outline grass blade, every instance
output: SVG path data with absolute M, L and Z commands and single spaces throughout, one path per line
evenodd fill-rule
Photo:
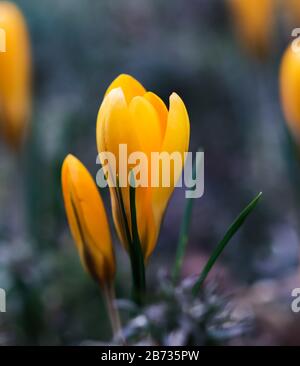
M 207 262 L 198 279 L 193 288 L 193 293 L 196 297 L 202 285 L 206 278 L 216 261 L 227 245 L 231 239 L 243 224 L 246 219 L 256 206 L 262 195 L 261 191 L 246 207 L 239 215 L 231 225 L 228 229 L 223 238 L 219 243 L 215 249 Z

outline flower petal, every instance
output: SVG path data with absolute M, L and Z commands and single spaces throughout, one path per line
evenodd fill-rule
M 170 197 L 179 178 L 184 164 L 184 152 L 188 151 L 190 132 L 190 126 L 188 114 L 185 106 L 181 98 L 174 92 L 170 97 L 170 106 L 166 130 L 161 151 L 171 154 L 178 151 L 181 155 L 181 161 L 180 166 L 171 166 L 170 173 L 170 187 L 161 187 L 153 189 L 153 207 L 154 217 L 156 218 L 156 222 L 159 223 L 165 210 Z
M 146 91 L 142 84 L 137 81 L 136 79 L 131 76 L 127 74 L 121 74 L 111 83 L 107 90 L 105 94 L 105 96 L 112 90 L 119 87 L 122 89 L 126 99 L 127 103 L 129 104 L 131 100 L 134 96 L 140 96 L 144 95 Z
M 132 127 L 132 122 L 123 90 L 120 88 L 113 89 L 105 96 L 99 110 L 97 121 L 97 144 L 99 152 L 108 152 L 113 153 L 116 159 L 116 172 L 112 171 L 112 175 L 116 173 L 119 178 L 119 166 L 120 162 L 127 167 L 127 157 L 119 156 L 119 144 L 126 144 L 128 148 L 131 146 L 135 146 L 137 140 Z M 111 205 L 112 207 L 113 218 L 117 233 L 122 244 L 127 248 L 128 242 L 125 229 L 125 223 L 121 212 L 119 192 L 116 191 L 116 181 L 113 179 L 107 179 L 110 186 Z M 130 218 L 129 186 L 119 189 L 122 196 L 129 227 L 131 223 Z M 102 160 L 101 164 L 105 164 Z
M 164 136 L 166 128 L 168 115 L 168 110 L 165 104 L 162 100 L 162 99 L 152 92 L 148 92 L 144 94 L 144 98 L 146 98 L 152 105 L 155 109 L 158 115 L 160 123 L 161 129 L 161 135 Z

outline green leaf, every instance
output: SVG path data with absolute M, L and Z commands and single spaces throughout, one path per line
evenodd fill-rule
M 256 206 L 262 195 L 261 191 L 248 205 L 239 215 L 231 225 L 228 229 L 223 238 L 219 243 L 213 252 L 206 264 L 192 290 L 195 297 L 197 295 L 202 285 L 209 273 L 215 263 L 220 255 L 223 251 L 231 239 L 243 224 L 248 216 L 253 210 Z

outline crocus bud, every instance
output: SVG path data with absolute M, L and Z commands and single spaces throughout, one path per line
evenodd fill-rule
M 31 93 L 30 89 L 31 79 L 31 55 L 29 37 L 25 20 L 19 8 L 13 3 L 0 1 L 0 30 L 1 34 L 0 41 L 0 119 L 1 129 L 5 139 L 9 145 L 16 149 L 18 148 L 23 140 L 27 130 L 31 111 Z
M 276 2 L 275 0 L 228 0 L 231 12 L 233 24 L 235 28 L 235 33 L 241 44 L 250 54 L 259 58 L 263 58 L 268 55 L 272 40 L 272 36 Z
M 293 48 L 292 45 L 289 45 L 282 59 L 280 70 L 280 87 L 281 101 L 284 114 L 287 123 L 291 131 L 299 144 L 300 141 L 300 52 Z
M 68 155 L 63 162 L 62 171 L 62 188 L 66 212 L 71 232 L 77 247 L 82 264 L 94 279 L 103 287 L 112 283 L 115 275 L 115 260 L 110 231 L 105 209 L 100 195 L 92 177 L 85 167 L 77 158 L 72 155 Z

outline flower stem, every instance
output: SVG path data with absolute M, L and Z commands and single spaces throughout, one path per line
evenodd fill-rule
M 124 343 L 124 336 L 123 338 L 121 323 L 119 313 L 117 307 L 116 309 L 115 300 L 115 291 L 112 283 L 107 283 L 106 285 L 102 287 L 102 289 L 105 301 L 106 306 L 110 320 L 111 325 L 112 329 L 113 335 L 114 340 L 120 340 L 123 345 Z
M 130 187 L 130 202 L 131 222 L 132 240 L 132 244 L 130 250 L 130 254 L 132 267 L 132 271 L 134 283 L 134 288 L 133 295 L 135 302 L 139 305 L 143 305 L 146 289 L 145 268 L 144 261 L 144 257 L 142 252 L 141 243 L 139 238 L 137 221 L 136 210 L 135 189 L 133 179 L 133 175 L 131 175 L 132 181 Z
M 137 305 L 142 305 L 146 289 L 145 275 L 144 260 L 138 233 L 136 214 L 135 195 L 135 191 L 134 184 L 131 184 L 129 193 L 130 197 L 131 230 L 130 230 L 127 218 L 121 189 L 117 182 L 116 195 L 119 206 L 120 214 L 122 218 L 122 223 L 124 228 L 124 232 L 126 237 L 131 266 L 133 285 L 132 295 L 133 299 Z

